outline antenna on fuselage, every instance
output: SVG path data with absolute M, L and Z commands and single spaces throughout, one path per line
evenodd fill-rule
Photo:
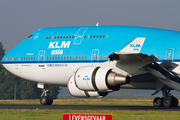
M 98 23 L 97 21 L 96 26 L 99 26 L 99 22 Z

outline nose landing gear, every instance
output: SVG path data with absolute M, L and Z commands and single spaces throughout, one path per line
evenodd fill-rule
M 41 87 L 43 89 L 42 91 L 44 92 L 42 94 L 40 100 L 41 105 L 52 105 L 53 102 L 53 99 L 52 96 L 48 96 L 47 93 L 50 93 L 49 89 L 50 85 L 43 85 L 43 87 Z M 40 87 L 39 87 L 40 88 Z

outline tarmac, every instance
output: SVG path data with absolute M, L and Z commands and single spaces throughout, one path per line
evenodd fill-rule
M 63 109 L 79 110 L 136 110 L 153 111 L 162 111 L 160 110 L 167 111 L 180 111 L 180 107 L 172 107 L 166 108 L 162 107 L 146 106 L 118 106 L 102 105 L 0 105 L 0 109 L 58 109 L 65 110 Z

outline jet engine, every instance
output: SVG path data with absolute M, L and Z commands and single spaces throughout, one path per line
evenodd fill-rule
M 79 89 L 85 91 L 96 91 L 100 92 L 111 91 L 119 90 L 120 89 L 120 85 L 126 84 L 130 82 L 130 77 L 128 76 L 121 75 L 114 72 L 112 72 L 112 69 L 104 67 L 92 66 L 85 66 L 87 67 L 82 67 L 77 70 L 74 76 L 74 80 L 76 85 L 78 88 Z
M 74 75 L 70 77 L 68 83 L 68 89 L 71 95 L 77 97 L 85 97 L 85 98 L 90 97 L 94 97 L 97 98 L 95 97 L 100 98 L 105 96 L 109 93 L 108 92 L 104 92 L 90 91 L 83 91 L 77 88 L 74 81 Z

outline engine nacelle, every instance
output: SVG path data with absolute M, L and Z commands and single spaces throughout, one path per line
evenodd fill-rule
M 112 69 L 104 67 L 90 66 L 85 66 L 87 67 L 82 67 L 77 70 L 75 74 L 75 83 L 77 87 L 81 90 L 88 91 L 107 91 L 118 90 L 120 87 L 120 85 L 126 84 L 130 82 L 130 77 L 114 73 L 113 71 L 112 73 Z
M 68 89 L 71 95 L 77 97 L 85 97 L 85 98 L 89 97 L 93 97 L 97 98 L 104 97 L 108 94 L 108 92 L 104 92 L 90 91 L 83 91 L 77 88 L 77 86 L 75 84 L 74 80 L 74 76 L 72 76 L 69 78 L 68 85 Z

